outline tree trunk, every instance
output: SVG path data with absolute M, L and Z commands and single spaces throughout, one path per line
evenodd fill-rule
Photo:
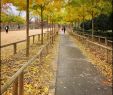
M 41 5 L 41 44 L 43 44 L 43 7 Z
M 26 55 L 28 58 L 29 54 L 29 0 L 26 0 L 27 4 L 26 11 L 26 40 L 27 38 L 26 47 Z
M 91 13 L 92 17 L 92 39 L 93 41 L 94 31 L 94 22 L 93 17 L 94 19 L 94 13 L 92 8 L 92 15 Z M 94 1 L 92 0 L 92 7 L 94 5 Z
M 80 26 L 79 22 L 79 18 L 78 20 L 78 24 L 77 28 L 79 31 L 79 24 Z
M 54 31 L 53 26 L 53 20 L 52 23 L 52 45 L 53 43 L 53 29 Z
M 49 31 L 48 28 L 49 30 L 48 26 L 49 28 L 48 19 L 48 15 L 47 18 L 47 32 Z
M 1 45 L 1 27 L 2 29 L 1 24 L 1 1 L 0 4 L 0 47 Z M 1 78 L 1 47 L 0 49 L 0 80 Z M 0 90 L 1 88 L 1 80 L 0 82 Z M 1 89 L 0 92 L 1 94 Z
M 83 34 L 84 32 L 84 15 L 83 17 Z
M 92 39 L 93 41 L 94 31 L 94 22 L 93 17 L 94 19 L 93 12 L 92 10 Z
M 83 34 L 84 32 L 84 27 L 85 15 L 84 4 L 83 6 Z

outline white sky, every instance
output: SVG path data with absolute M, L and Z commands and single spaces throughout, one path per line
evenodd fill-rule
M 8 10 L 8 14 L 18 15 L 16 16 L 18 16 L 20 11 L 18 11 L 16 7 L 11 4 L 9 9 Z M 21 15 L 19 16 L 23 16 L 21 17 L 26 18 L 26 12 L 25 11 L 21 11 Z M 32 21 L 35 21 L 35 18 L 32 18 Z
M 9 14 L 19 15 L 19 12 L 15 6 L 11 5 L 10 4 L 10 9 L 8 10 Z M 23 17 L 27 16 L 26 15 L 26 14 L 23 10 L 21 13 L 22 18 Z

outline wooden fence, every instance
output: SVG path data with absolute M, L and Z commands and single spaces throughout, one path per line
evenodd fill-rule
M 76 33 L 70 32 L 70 34 L 75 36 L 77 40 L 81 42 L 85 47 L 85 48 L 90 50 L 90 53 L 93 53 L 95 56 L 96 57 L 101 60 L 106 62 L 107 63 L 112 64 L 112 53 L 113 49 L 106 44 L 103 45 L 99 43 L 92 41 L 87 37 L 82 35 L 80 35 Z
M 0 95 L 1 95 L 5 92 L 12 86 L 13 92 L 12 90 L 12 95 L 24 95 L 24 80 L 23 82 L 24 78 L 24 72 L 25 74 L 24 70 L 34 62 L 35 62 L 38 57 L 40 63 L 41 61 L 42 63 L 42 58 L 46 56 L 48 53 L 49 47 L 52 45 L 53 41 L 52 43 L 52 38 L 54 38 L 54 41 L 57 34 L 56 31 L 54 34 L 49 36 L 50 38 L 48 41 L 41 49 L 34 57 L 27 62 L 13 75 L 5 84 L 5 85 L 2 86 L 1 90 L 1 94 Z M 3 46 L 2 47 L 2 48 L 8 46 L 12 45 L 15 47 L 15 45 L 14 45 L 15 43 L 13 43 Z M 35 37 L 33 34 L 31 37 Z M 16 51 L 16 47 L 15 49 L 14 47 L 14 51 Z M 18 43 L 20 42 L 16 42 L 16 45 Z
M 26 39 L 23 40 L 11 43 L 4 45 L 3 44 L 0 48 L 5 48 L 6 47 L 13 46 L 13 54 L 16 54 L 17 52 L 17 46 L 19 43 L 26 42 Z M 32 42 L 34 45 L 36 37 L 38 37 L 38 41 L 42 40 L 41 39 L 41 34 L 37 34 L 29 36 L 29 39 L 33 39 L 32 40 L 34 42 Z M 49 37 L 49 32 L 45 32 L 47 33 L 43 33 L 44 37 L 44 39 L 47 39 L 48 41 Z M 29 40 L 29 41 L 30 41 L 30 40 Z
M 107 37 L 98 36 L 94 35 L 92 39 L 92 36 L 91 35 L 82 33 L 77 33 L 77 34 L 87 37 L 88 39 L 93 41 L 94 42 L 98 42 L 99 44 L 106 45 L 110 47 L 112 47 L 113 41 L 107 39 Z

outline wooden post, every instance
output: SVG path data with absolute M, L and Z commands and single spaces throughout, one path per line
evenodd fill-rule
M 40 41 L 40 34 L 38 34 L 38 41 Z
M 0 50 L 0 80 L 1 78 L 1 60 L 2 62 L 1 57 L 1 47 Z M 1 9 L 2 4 L 1 3 L 3 1 L 0 1 L 0 21 L 1 21 L 1 11 L 2 7 Z M 0 23 L 0 47 L 1 45 L 1 22 Z M 1 93 L 1 79 L 0 81 L 0 95 Z
M 52 44 L 52 35 L 50 35 L 50 44 Z
M 98 37 L 99 41 L 100 44 L 100 37 Z
M 18 53 L 17 52 L 17 45 L 18 44 L 14 43 L 14 54 Z
M 54 38 L 53 34 L 54 36 L 53 31 L 53 20 L 52 23 L 52 45 L 53 43 L 53 36 Z
M 24 72 L 22 72 L 19 77 L 19 95 L 24 95 Z
M 39 56 L 39 63 L 43 62 L 42 61 L 42 51 Z
M 28 41 L 29 39 L 29 46 L 31 42 L 30 41 L 30 37 L 31 39 L 30 35 Z
M 48 21 L 48 16 L 47 14 L 47 33 L 49 31 L 49 27 L 48 26 L 49 26 Z
M 44 37 L 46 37 L 46 33 L 44 33 Z
M 47 31 L 47 41 L 49 37 L 49 31 Z
M 33 44 L 35 40 L 35 35 L 33 35 Z
M 105 45 L 107 46 L 108 45 L 106 36 L 105 38 Z
M 54 42 L 55 40 L 55 23 L 54 25 Z
M 41 7 L 41 44 L 43 44 L 43 6 L 41 5 L 40 9 Z
M 26 0 L 26 5 L 27 3 L 26 10 L 26 20 L 27 24 L 26 27 L 27 25 L 26 30 L 26 40 L 27 38 L 26 47 L 26 55 L 28 58 L 29 54 L 29 0 Z
M 18 95 L 18 78 L 14 81 L 13 86 L 13 94 L 11 95 Z
M 46 47 L 47 55 L 48 53 L 48 44 Z
M 106 61 L 108 64 L 108 49 L 106 49 Z M 105 38 L 105 44 L 107 48 L 108 43 L 107 42 L 107 38 Z

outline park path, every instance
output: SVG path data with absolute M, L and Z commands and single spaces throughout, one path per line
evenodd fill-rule
M 102 84 L 103 79 L 104 79 L 99 73 L 96 69 L 87 59 L 77 47 L 70 39 L 68 36 L 68 34 L 61 34 L 60 36 L 60 40 L 59 53 L 58 64 L 57 77 L 56 82 L 55 95 L 112 95 L 112 91 L 111 87 L 105 86 L 107 85 Z

